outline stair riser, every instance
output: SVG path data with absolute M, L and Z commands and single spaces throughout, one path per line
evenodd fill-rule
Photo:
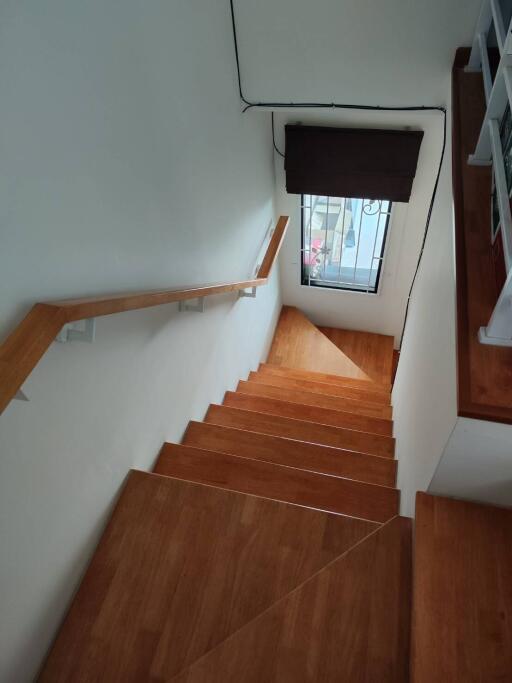
M 190 422 L 183 439 L 183 444 L 249 458 L 352 479 L 394 488 L 396 479 L 396 461 L 390 459 L 329 447 L 315 445 L 293 440 L 205 423 Z
M 393 423 L 389 420 L 362 415 L 357 412 L 343 409 L 343 406 L 334 399 L 306 392 L 284 390 L 274 387 L 252 382 L 246 382 L 240 381 L 236 392 L 245 395 L 272 399 L 300 406 L 294 409 L 289 408 L 287 414 L 296 411 L 304 411 L 303 406 L 310 406 L 313 410 L 305 411 L 305 419 L 309 419 L 308 415 L 314 415 L 317 421 L 367 432 L 392 436 Z
M 155 466 L 155 473 L 258 496 L 383 523 L 398 513 L 399 494 L 397 490 L 276 465 L 184 446 L 166 444 Z
M 206 422 L 277 436 L 281 436 L 310 443 L 336 447 L 390 458 L 394 458 L 394 441 L 388 438 L 319 424 L 233 408 L 227 406 L 211 405 L 205 418 Z
M 361 380 L 348 377 L 339 376 L 316 372 L 312 372 L 297 368 L 290 368 L 280 365 L 274 365 L 267 363 L 260 363 L 258 370 L 266 374 L 272 374 L 276 376 L 295 378 L 301 380 L 323 383 L 333 387 L 350 387 L 383 394 L 389 395 L 391 388 L 390 384 L 382 384 L 366 380 Z
M 242 393 L 226 392 L 223 403 L 225 405 L 294 419 L 298 419 L 381 436 L 383 439 L 391 437 L 392 423 L 385 421 L 380 421 L 355 414 L 347 413 L 282 401 L 275 399 L 248 395 Z
M 269 374 L 263 374 L 251 372 L 247 380 L 249 384 L 256 384 L 264 386 L 270 386 L 280 390 L 296 392 L 306 392 L 310 395 L 321 398 L 322 402 L 329 401 L 335 401 L 340 410 L 367 416 L 391 420 L 392 418 L 392 406 L 379 403 L 374 403 L 346 397 L 343 393 L 343 388 L 334 387 L 319 383 L 300 380 L 296 380 Z
M 376 404 L 374 405 L 389 407 L 390 399 L 390 395 L 388 394 L 367 391 L 363 391 L 362 389 L 355 389 L 351 387 L 343 387 L 342 391 L 338 390 L 337 394 L 342 396 L 344 398 L 351 399 L 354 401 L 365 401 L 365 403 Z M 305 380 L 288 378 L 287 384 L 293 383 L 294 388 L 299 389 L 306 389 Z M 266 377 L 276 377 L 276 375 L 255 373 L 250 379 L 264 383 Z

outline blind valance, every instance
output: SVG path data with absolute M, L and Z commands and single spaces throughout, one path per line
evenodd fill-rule
M 285 154 L 286 188 L 288 193 L 390 200 L 398 202 L 409 201 L 423 135 L 423 131 L 341 128 L 287 124 L 285 128 L 286 145 Z

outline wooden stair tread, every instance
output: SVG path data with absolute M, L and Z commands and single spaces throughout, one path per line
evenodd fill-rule
M 296 308 L 283 305 L 267 361 L 273 364 L 350 377 L 365 380 L 371 379 L 359 367 L 344 354 L 300 311 Z
M 229 391 L 225 393 L 223 404 L 228 406 L 268 413 L 314 422 L 320 424 L 329 425 L 354 430 L 371 435 L 378 436 L 383 440 L 392 439 L 392 422 L 376 418 L 369 418 L 365 416 L 296 403 L 260 396 Z
M 438 681 L 445 683 L 479 683 L 483 681 L 509 681 L 512 676 L 512 632 L 509 619 L 512 609 L 512 510 L 417 493 L 416 510 L 414 601 L 412 633 L 412 682 L 419 683 Z
M 110 520 L 41 673 L 39 680 L 45 683 L 83 683 L 91 681 L 134 681 L 167 680 L 207 652 L 378 527 L 372 523 L 146 473 L 131 471 Z
M 342 478 L 213 451 L 177 444 L 165 443 L 154 470 L 158 474 L 175 477 L 272 499 L 377 522 L 383 522 L 398 514 L 399 494 L 397 489 Z
M 360 397 L 354 398 L 350 389 L 347 393 L 346 388 L 312 382 L 265 373 L 260 372 L 250 372 L 247 381 L 290 391 L 297 391 L 306 392 L 322 399 L 323 401 L 334 400 L 347 412 L 355 412 L 359 414 L 386 419 L 392 419 L 392 405 L 379 402 L 368 401 Z
M 364 431 L 392 436 L 393 430 L 393 424 L 391 420 L 380 417 L 374 417 L 362 414 L 355 410 L 346 410 L 341 402 L 337 402 L 335 397 L 326 397 L 311 392 L 286 389 L 255 382 L 239 381 L 236 392 L 253 396 L 273 399 L 302 406 L 310 406 L 315 409 L 314 414 L 321 415 L 315 410 L 326 411 L 323 415 L 330 415 L 335 420 L 334 424 L 346 426 Z
M 391 487 L 395 487 L 397 461 L 387 458 L 280 437 L 202 422 L 191 421 L 181 442 L 186 445 L 237 455 L 318 472 Z
M 376 393 L 383 393 L 389 395 L 391 391 L 391 385 L 376 383 L 369 380 L 363 380 L 320 372 L 306 370 L 302 368 L 293 368 L 282 365 L 278 365 L 266 362 L 268 363 L 260 363 L 258 369 L 260 372 L 269 373 L 286 377 L 301 379 L 317 382 L 324 384 L 328 384 L 334 387 L 352 387 L 372 391 Z
M 409 679 L 409 632 L 411 588 L 411 519 L 396 517 L 308 580 L 172 680 L 172 683 L 278 683 L 316 682 L 329 683 L 407 683 Z
M 390 458 L 394 458 L 394 439 L 343 428 L 302 420 L 222 405 L 211 404 L 205 417 L 205 422 L 213 423 L 277 436 L 282 436 L 297 440 L 351 450 Z
M 271 371 L 261 369 L 256 373 L 251 373 L 248 379 L 278 386 L 307 390 L 326 395 L 335 395 L 345 399 L 360 401 L 375 407 L 390 407 L 391 396 L 389 392 L 379 392 L 372 389 L 364 389 L 360 387 L 345 386 L 323 382 L 309 378 L 298 377 L 294 374 L 284 373 L 278 373 Z

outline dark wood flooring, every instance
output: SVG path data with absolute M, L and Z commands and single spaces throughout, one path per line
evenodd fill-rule
M 488 324 L 497 296 L 490 231 L 490 216 L 491 172 L 490 167 L 469 166 L 467 162 L 468 155 L 474 152 L 485 108 L 481 73 L 465 73 L 463 68 L 469 55 L 466 49 L 459 49 L 453 69 L 453 178 L 455 214 L 457 288 L 458 410 L 459 416 L 512 423 L 512 348 L 497 347 L 480 344 L 477 337 L 479 328 Z

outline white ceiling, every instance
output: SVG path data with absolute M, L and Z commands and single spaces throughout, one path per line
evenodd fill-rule
M 333 100 L 353 103 L 389 105 L 445 104 L 451 67 L 456 47 L 470 45 L 481 0 L 256 0 L 234 0 L 237 22 L 242 75 L 246 97 L 256 100 Z

